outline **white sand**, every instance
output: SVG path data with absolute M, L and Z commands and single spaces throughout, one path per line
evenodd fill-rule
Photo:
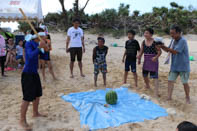
M 47 75 L 48 82 L 42 83 L 44 87 L 43 94 L 40 105 L 40 111 L 48 114 L 48 118 L 38 119 L 32 119 L 32 108 L 30 105 L 27 115 L 27 120 L 33 127 L 35 131 L 80 131 L 85 130 L 80 127 L 79 113 L 74 109 L 70 103 L 65 102 L 58 97 L 58 94 L 62 93 L 67 94 L 73 92 L 81 92 L 95 89 L 93 85 L 93 73 L 92 54 L 92 50 L 95 46 L 94 42 L 96 41 L 97 36 L 86 34 L 86 52 L 83 59 L 85 78 L 81 78 L 79 75 L 79 70 L 76 63 L 74 70 L 75 79 L 70 79 L 69 64 L 69 54 L 65 54 L 65 42 L 66 36 L 61 34 L 52 34 L 52 41 L 53 47 L 52 54 L 52 60 L 56 76 L 58 77 L 59 81 L 55 82 L 52 79 L 47 70 Z M 118 127 L 105 129 L 107 131 L 130 131 L 128 130 L 137 131 L 172 131 L 176 129 L 177 124 L 184 120 L 195 122 L 197 121 L 197 94 L 196 90 L 197 78 L 197 61 L 191 62 L 191 69 L 192 69 L 190 82 L 191 90 L 191 95 L 192 105 L 186 105 L 184 91 L 179 78 L 177 81 L 176 86 L 171 103 L 166 101 L 167 93 L 167 78 L 169 70 L 169 65 L 164 65 L 163 63 L 167 53 L 163 53 L 160 59 L 160 92 L 161 96 L 157 101 L 153 95 L 153 91 L 148 91 L 143 88 L 144 85 L 141 73 L 141 66 L 138 67 L 139 83 L 139 87 L 136 89 L 132 89 L 132 91 L 142 94 L 146 94 L 152 97 L 153 101 L 165 108 L 172 108 L 176 110 L 177 114 L 173 116 L 163 117 L 156 120 L 151 120 L 134 124 L 130 123 L 122 125 Z M 19 70 L 14 72 L 9 72 L 6 74 L 10 77 L 4 78 L 0 78 L 0 131 L 22 131 L 18 125 L 20 114 L 20 107 L 22 99 L 22 94 L 20 81 L 21 73 Z M 118 88 L 122 83 L 124 69 L 124 65 L 121 61 L 124 50 L 124 47 L 110 47 L 111 43 L 117 43 L 123 46 L 127 38 L 115 39 L 111 37 L 106 37 L 106 43 L 109 47 L 109 53 L 107 57 L 108 69 L 109 73 L 107 75 L 107 88 Z M 188 42 L 191 56 L 192 54 L 197 60 L 197 36 L 193 35 L 189 35 L 185 37 L 189 40 Z M 104 89 L 101 76 L 100 74 L 98 82 L 98 89 Z M 133 78 L 130 72 L 128 82 L 133 84 Z M 165 37 L 165 43 L 169 45 L 170 37 Z M 138 36 L 136 39 L 142 42 L 143 38 Z

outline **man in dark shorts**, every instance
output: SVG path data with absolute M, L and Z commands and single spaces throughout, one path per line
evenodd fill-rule
M 73 27 L 71 27 L 68 29 L 67 36 L 66 47 L 66 51 L 67 53 L 70 52 L 70 56 L 71 60 L 70 65 L 71 78 L 74 78 L 73 71 L 74 64 L 75 60 L 76 55 L 77 56 L 78 66 L 79 64 L 80 73 L 82 77 L 85 77 L 84 73 L 83 75 L 82 64 L 82 54 L 85 53 L 85 49 L 84 38 L 83 30 L 79 27 L 80 23 L 80 20 L 78 19 L 74 19 L 73 22 Z M 70 48 L 68 48 L 69 46 L 70 43 Z
M 135 31 L 131 30 L 129 31 L 128 32 L 128 39 L 130 39 L 126 41 L 125 48 L 126 49 L 124 55 L 123 54 L 123 58 L 122 62 L 124 63 L 125 61 L 125 66 L 124 81 L 123 83 L 126 84 L 127 82 L 128 71 L 129 73 L 130 69 L 133 74 L 135 82 L 135 87 L 137 87 L 138 77 L 136 71 L 136 64 L 137 54 L 140 50 L 140 46 L 137 40 L 133 39 L 135 38 L 135 33 L 136 35 Z M 126 56 L 126 60 L 125 58 Z
M 45 117 L 45 116 L 39 113 L 38 109 L 40 98 L 42 95 L 42 90 L 40 78 L 37 69 L 38 71 L 38 57 L 41 48 L 46 48 L 46 44 L 42 42 L 41 41 L 39 46 L 39 40 L 36 35 L 32 35 L 32 40 L 26 43 L 25 48 L 25 56 L 26 60 L 24 68 L 22 75 L 21 82 L 22 84 L 23 100 L 21 107 L 21 112 L 20 125 L 26 130 L 27 130 L 31 129 L 26 120 L 26 114 L 30 102 L 33 102 L 33 117 Z

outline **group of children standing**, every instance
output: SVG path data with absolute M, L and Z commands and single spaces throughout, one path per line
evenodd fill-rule
M 132 30 L 128 31 L 128 39 L 125 44 L 125 51 L 123 57 L 122 62 L 125 63 L 125 67 L 124 78 L 123 83 L 126 84 L 127 80 L 128 73 L 130 70 L 133 74 L 135 82 L 135 86 L 133 87 L 137 87 L 138 85 L 137 64 L 137 60 L 139 65 L 140 63 L 141 65 L 141 59 L 144 53 L 144 60 L 142 72 L 144 79 L 145 84 L 145 88 L 149 89 L 150 87 L 149 77 L 148 77 L 150 74 L 150 78 L 154 79 L 155 87 L 155 95 L 159 97 L 158 90 L 159 82 L 158 80 L 159 58 L 161 54 L 161 50 L 156 43 L 153 38 L 154 30 L 150 28 L 147 28 L 144 33 L 145 40 L 141 43 L 141 49 L 139 43 L 135 38 L 135 31 Z M 107 71 L 106 56 L 108 52 L 108 47 L 104 45 L 105 41 L 104 37 L 99 36 L 98 39 L 98 46 L 97 46 L 93 49 L 93 53 L 94 73 L 94 82 L 96 87 L 97 85 L 97 79 L 99 71 L 101 71 L 103 75 L 104 86 L 105 84 L 106 86 L 106 75 Z

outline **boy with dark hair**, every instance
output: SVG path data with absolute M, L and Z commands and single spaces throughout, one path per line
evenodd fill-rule
M 66 52 L 69 53 L 70 53 L 70 74 L 71 72 L 70 78 L 74 78 L 73 71 L 75 59 L 76 55 L 77 57 L 78 64 L 80 71 L 80 73 L 82 77 L 85 77 L 84 73 L 83 75 L 82 63 L 82 59 L 83 53 L 85 53 L 84 35 L 83 30 L 79 27 L 80 23 L 80 20 L 78 19 L 74 19 L 73 22 L 73 26 L 68 29 L 67 33 L 66 48 Z
M 187 121 L 184 121 L 180 123 L 177 127 L 177 131 L 197 131 L 197 126 L 192 123 Z
M 135 82 L 135 87 L 139 86 L 138 85 L 137 82 L 138 84 L 138 77 L 136 71 L 136 62 L 137 54 L 140 50 L 140 46 L 137 40 L 133 39 L 135 38 L 135 33 L 136 35 L 135 31 L 131 30 L 129 31 L 128 32 L 128 39 L 130 39 L 126 41 L 125 48 L 126 48 L 125 52 L 123 56 L 122 62 L 125 63 L 125 69 L 124 78 L 124 82 L 122 83 L 126 84 L 127 83 L 127 79 L 128 73 L 131 69 L 131 71 L 133 74 Z M 125 59 L 126 56 L 126 61 Z
M 102 72 L 103 76 L 104 86 L 106 86 L 106 75 L 107 71 L 106 56 L 108 52 L 108 47 L 104 45 L 105 43 L 105 39 L 103 37 L 99 37 L 97 38 L 98 42 L 98 46 L 96 46 L 93 50 L 93 56 L 94 72 L 94 84 L 96 88 L 97 86 L 97 80 L 99 72 L 100 71 Z

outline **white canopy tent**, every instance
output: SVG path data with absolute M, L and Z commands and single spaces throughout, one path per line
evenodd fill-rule
M 3 22 L 10 22 L 19 21 L 23 21 L 25 20 L 23 16 L 19 10 L 20 7 L 25 13 L 29 20 L 39 21 L 37 22 L 39 22 L 43 20 L 42 8 L 41 4 L 41 0 L 0 0 L 0 21 Z

